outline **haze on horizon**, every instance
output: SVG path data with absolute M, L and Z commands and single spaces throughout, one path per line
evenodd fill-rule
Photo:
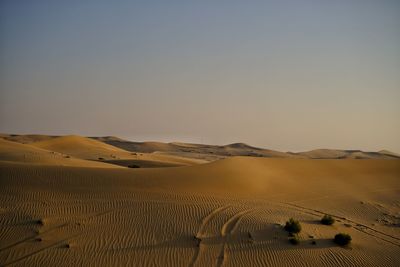
M 13 133 L 76 134 L 92 136 L 114 135 L 134 140 L 180 141 L 216 144 L 239 142 L 272 149 L 296 151 L 323 148 L 377 150 L 386 149 L 400 153 L 400 2 L 395 0 L 373 1 L 306 1 L 117 1 L 39 1 L 6 0 L 0 2 L 0 132 Z

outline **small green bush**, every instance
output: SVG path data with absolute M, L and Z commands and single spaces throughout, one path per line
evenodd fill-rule
M 345 246 L 349 244 L 350 244 L 350 243 L 352 239 L 350 235 L 348 234 L 342 233 L 338 233 L 340 234 L 336 234 L 334 238 L 334 242 L 339 245 L 341 246 Z
M 321 220 L 321 223 L 325 225 L 332 225 L 335 221 L 335 219 L 330 215 L 324 215 Z
M 283 228 L 291 234 L 296 234 L 300 232 L 301 230 L 301 226 L 299 222 L 300 221 L 295 220 L 292 218 L 290 218 L 289 221 L 288 220 Z

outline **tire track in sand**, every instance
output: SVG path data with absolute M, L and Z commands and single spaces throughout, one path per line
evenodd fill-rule
M 23 260 L 34 255 L 46 250 L 50 248 L 56 247 L 63 244 L 65 242 L 82 234 L 80 233 L 68 237 L 53 243 L 53 244 L 50 245 L 42 248 L 38 250 L 34 251 L 19 258 L 12 261 L 8 262 L 1 266 L 8 266 L 14 264 Z
M 16 242 L 6 246 L 2 248 L 0 248 L 0 252 L 2 252 L 5 250 L 10 249 L 14 247 L 24 243 L 28 241 L 32 241 L 33 240 L 41 235 L 43 235 L 53 231 L 58 230 L 69 225 L 69 223 L 65 223 L 61 224 L 45 230 L 46 231 L 38 232 L 38 233 L 25 238 Z
M 233 216 L 222 226 L 221 231 L 221 235 L 223 239 L 223 243 L 218 257 L 216 266 L 218 267 L 222 266 L 226 258 L 225 253 L 226 246 L 228 238 L 232 233 L 234 233 L 243 217 L 245 215 L 255 210 L 254 208 L 252 209 L 247 209 L 243 211 L 237 213 Z
M 214 210 L 203 219 L 198 231 L 195 236 L 195 238 L 199 238 L 203 237 L 205 228 L 210 220 L 216 216 L 220 213 L 227 209 L 231 207 L 230 205 L 225 205 L 227 206 L 222 206 Z M 194 255 L 193 255 L 192 259 L 189 264 L 189 267 L 193 267 L 197 260 L 200 253 L 201 239 L 200 239 L 199 243 Z

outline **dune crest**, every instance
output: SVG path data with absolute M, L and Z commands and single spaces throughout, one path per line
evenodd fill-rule
M 128 157 L 130 153 L 124 150 L 101 142 L 88 138 L 75 135 L 65 136 L 57 137 L 52 139 L 31 143 L 31 145 L 40 148 L 58 152 L 70 155 L 78 158 L 89 159 L 97 159 L 100 157 L 110 159 L 114 158 L 118 156 Z

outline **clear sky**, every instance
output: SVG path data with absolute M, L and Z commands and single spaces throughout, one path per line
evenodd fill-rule
M 184 141 L 217 144 L 240 142 L 273 149 L 297 151 L 318 148 L 339 148 L 373 150 L 388 149 L 400 153 L 400 0 L 316 0 L 236 1 L 232 0 L 192 1 L 82 1 L 1 0 L 0 5 L 0 132 L 15 133 L 69 134 L 92 135 L 114 135 L 134 140 Z

